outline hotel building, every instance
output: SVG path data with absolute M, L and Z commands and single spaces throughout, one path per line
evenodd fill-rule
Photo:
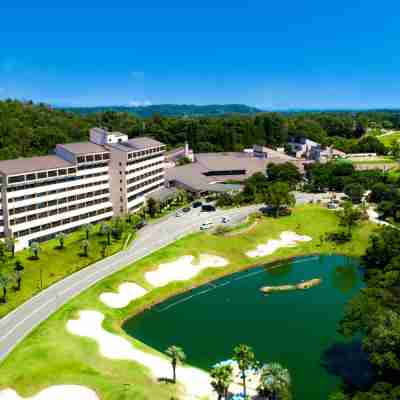
M 60 232 L 70 231 L 82 225 L 108 219 L 115 215 L 136 211 L 145 203 L 146 195 L 164 186 L 164 145 L 156 140 L 143 137 L 131 139 L 119 132 L 108 132 L 99 128 L 93 128 L 90 133 L 90 141 L 81 143 L 58 144 L 53 155 L 21 159 L 0 161 L 1 192 L 0 207 L 0 237 L 14 237 L 17 241 L 17 248 L 24 248 L 32 241 L 40 241 L 48 239 Z

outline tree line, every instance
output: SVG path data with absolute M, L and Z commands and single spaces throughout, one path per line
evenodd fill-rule
M 288 138 L 303 136 L 325 145 L 330 145 L 347 152 L 377 152 L 384 155 L 388 150 L 374 136 L 364 136 L 368 128 L 387 128 L 400 129 L 400 112 L 335 113 L 331 112 L 309 113 L 279 113 L 271 112 L 206 116 L 163 116 L 159 112 L 147 117 L 140 117 L 127 111 L 113 111 L 101 109 L 91 113 L 68 110 L 56 109 L 44 104 L 37 104 L 8 99 L 0 102 L 0 159 L 7 159 L 47 154 L 53 150 L 56 144 L 88 140 L 90 127 L 100 126 L 108 129 L 125 133 L 132 137 L 145 135 L 151 136 L 173 148 L 187 141 L 196 152 L 240 151 L 255 144 L 261 144 L 276 148 L 287 145 Z

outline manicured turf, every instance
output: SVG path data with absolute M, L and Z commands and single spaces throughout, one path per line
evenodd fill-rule
M 139 311 L 172 295 L 216 278 L 253 265 L 258 265 L 278 259 L 313 253 L 341 253 L 360 257 L 367 245 L 369 237 L 376 226 L 365 222 L 355 229 L 352 242 L 341 246 L 321 241 L 320 237 L 327 232 L 336 230 L 338 222 L 334 212 L 315 206 L 308 205 L 296 208 L 292 216 L 278 219 L 266 218 L 245 233 L 227 237 L 214 235 L 210 233 L 196 233 L 180 240 L 117 273 L 92 287 L 73 300 L 35 330 L 26 340 L 22 342 L 0 366 L 0 388 L 13 387 L 23 396 L 30 396 L 51 385 L 60 384 L 81 384 L 96 390 L 101 400 L 144 399 L 170 400 L 176 389 L 173 385 L 154 382 L 142 366 L 129 361 L 115 361 L 100 357 L 95 341 L 74 336 L 66 332 L 65 325 L 68 320 L 76 317 L 79 310 L 97 310 L 105 314 L 104 328 L 130 339 L 121 328 L 122 321 Z M 144 273 L 157 267 L 160 263 L 173 260 L 180 256 L 190 254 L 197 256 L 202 253 L 208 253 L 222 256 L 228 259 L 230 263 L 227 267 L 205 270 L 191 281 L 173 283 L 158 289 L 154 289 L 144 297 L 133 302 L 123 310 L 112 310 L 101 303 L 98 298 L 102 292 L 116 289 L 122 282 L 133 281 L 151 290 L 144 278 Z M 291 230 L 303 235 L 309 235 L 314 239 L 310 242 L 299 244 L 298 247 L 280 249 L 273 255 L 255 260 L 247 257 L 244 253 L 271 238 L 277 238 L 283 230 Z M 144 348 L 143 344 L 136 342 L 137 345 Z
M 388 135 L 381 135 L 376 137 L 384 144 L 384 145 L 389 147 L 392 145 L 393 141 L 397 141 L 400 140 L 400 132 L 394 132 Z
M 16 260 L 21 261 L 25 269 L 22 274 L 22 284 L 20 292 L 15 290 L 15 283 L 10 284 L 6 303 L 0 303 L 0 318 L 45 288 L 59 280 L 101 259 L 103 243 L 107 241 L 106 235 L 99 235 L 100 225 L 94 225 L 89 238 L 90 244 L 87 258 L 83 256 L 81 245 L 86 236 L 85 232 L 79 230 L 69 234 L 65 240 L 65 247 L 60 249 L 58 240 L 54 239 L 40 245 L 39 260 L 33 259 L 30 250 L 26 249 L 17 253 L 14 260 L 8 254 L 5 265 L 0 267 L 0 273 L 5 274 L 12 277 L 12 275 Z M 111 240 L 111 245 L 107 247 L 106 256 L 111 255 L 121 250 L 129 234 L 133 234 L 133 228 L 128 225 L 126 230 L 120 240 Z

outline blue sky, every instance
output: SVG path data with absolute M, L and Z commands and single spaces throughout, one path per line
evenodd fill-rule
M 31 99 L 59 105 L 96 105 L 180 103 L 206 104 L 215 103 L 243 103 L 270 109 L 305 108 L 338 108 L 400 107 L 400 22 L 400 1 L 347 0 L 320 1 L 308 0 L 287 1 L 255 0 L 246 1 L 224 0 L 181 1 L 175 0 L 131 1 L 75 0 L 64 1 L 44 0 L 37 2 L 21 0 L 17 2 L 3 1 L 0 7 L 0 98 Z

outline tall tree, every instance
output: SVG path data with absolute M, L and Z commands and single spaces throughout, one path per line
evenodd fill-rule
M 248 372 L 253 369 L 258 368 L 258 364 L 254 352 L 250 346 L 243 344 L 241 344 L 234 348 L 234 353 L 233 358 L 238 364 L 239 369 L 241 373 L 241 377 L 242 381 L 244 398 L 246 398 L 247 394 L 247 388 L 246 381 Z
M 227 400 L 228 398 L 228 391 L 229 387 L 233 382 L 233 368 L 231 364 L 226 362 L 221 362 L 212 367 L 210 373 L 211 379 L 211 385 L 217 394 L 218 396 L 218 400 L 220 400 L 224 397 Z
M 275 213 L 275 217 L 278 217 L 280 214 L 282 206 L 291 207 L 295 205 L 296 201 L 293 193 L 291 193 L 289 185 L 285 182 L 275 182 L 268 186 L 262 197 L 265 204 L 273 207 Z
M 186 356 L 182 348 L 178 347 L 179 346 L 172 345 L 166 349 L 166 355 L 170 357 L 171 358 L 171 362 L 173 373 L 173 382 L 176 383 L 176 368 L 179 363 L 183 363 L 185 361 L 186 357 Z

